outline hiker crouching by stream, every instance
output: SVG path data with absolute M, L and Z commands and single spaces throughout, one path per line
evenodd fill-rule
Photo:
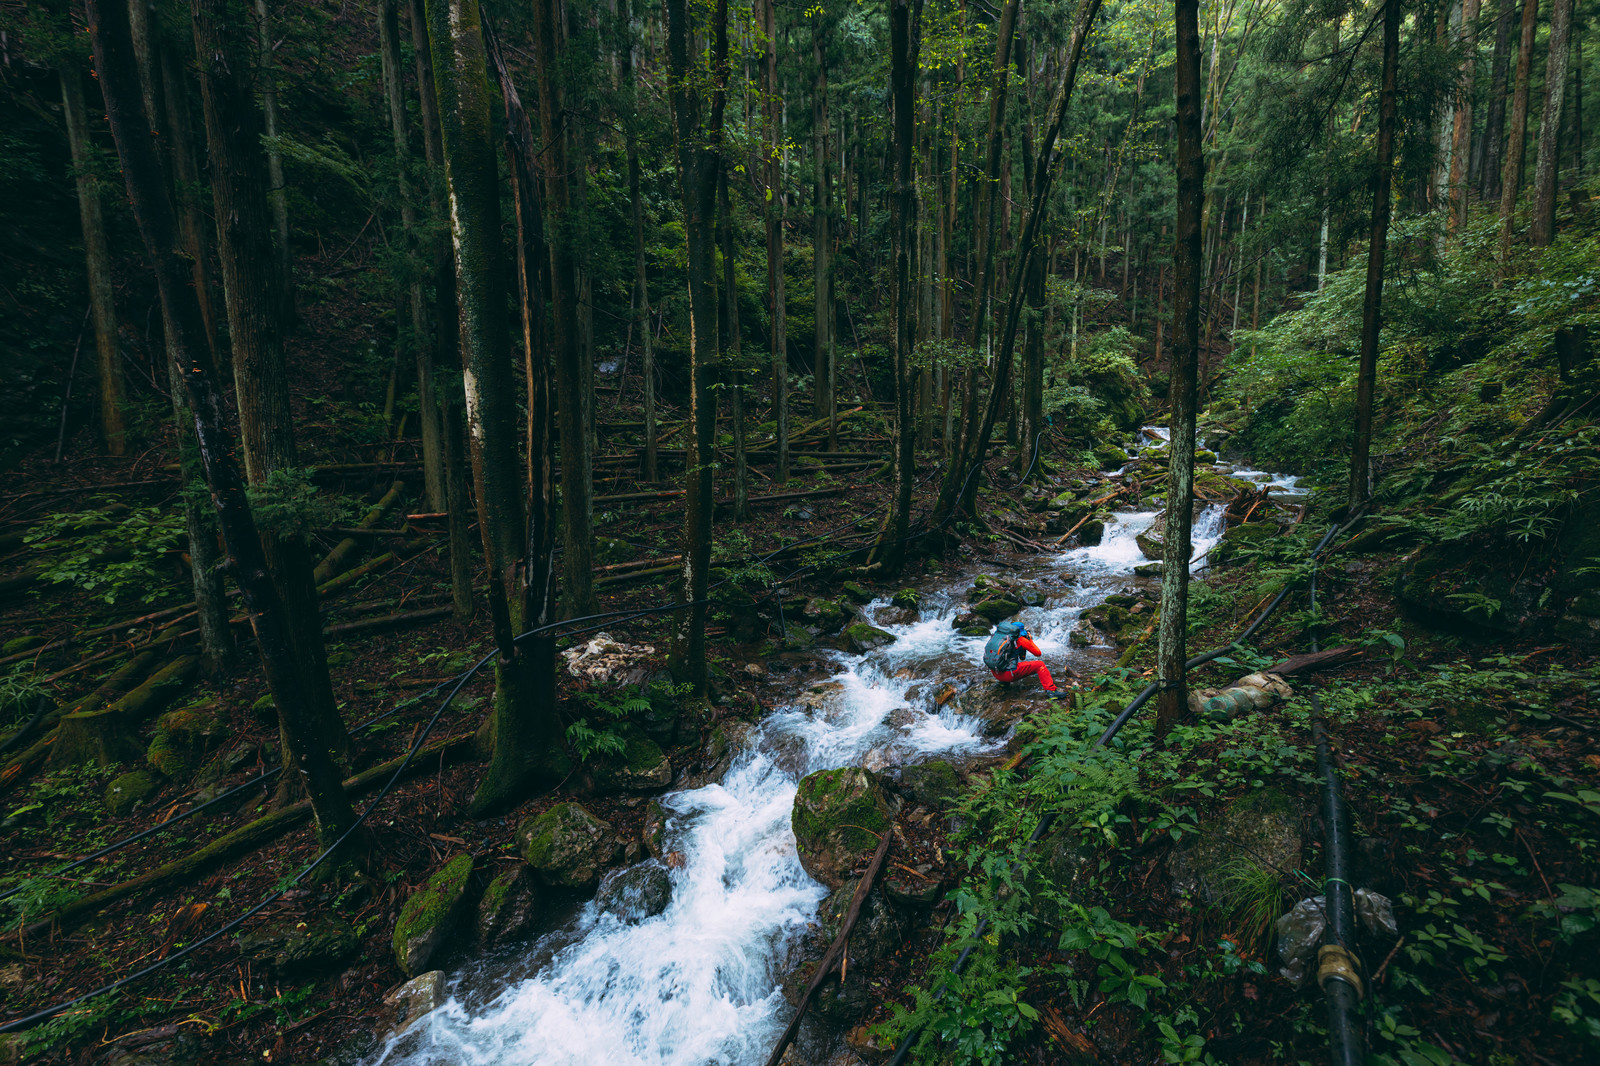
M 1042 657 L 1041 649 L 1028 636 L 1025 626 L 1021 623 L 1003 622 L 998 625 L 985 646 L 983 662 L 998 682 L 1011 682 L 1027 676 L 1037 675 L 1041 687 L 1050 699 L 1066 698 L 1066 694 L 1058 688 L 1047 666 L 1041 659 L 1025 660 L 1023 656 L 1024 651 Z

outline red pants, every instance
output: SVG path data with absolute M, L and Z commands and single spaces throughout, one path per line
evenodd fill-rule
M 1002 672 L 992 672 L 995 679 L 1001 682 L 1010 682 L 1018 679 L 1036 674 L 1043 689 L 1047 691 L 1054 691 L 1056 686 L 1046 665 L 1042 660 L 1027 660 L 1018 663 L 1013 670 Z

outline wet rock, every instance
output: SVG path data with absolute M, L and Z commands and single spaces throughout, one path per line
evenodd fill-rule
M 1015 600 L 1002 597 L 995 597 L 984 600 L 973 605 L 973 611 L 986 620 L 992 623 L 997 623 L 1012 617 L 1022 609 L 1022 604 Z
M 1168 867 L 1176 895 L 1201 895 L 1207 902 L 1215 903 L 1226 894 L 1228 877 L 1245 864 L 1272 870 L 1296 869 L 1300 866 L 1303 843 L 1300 828 L 1301 812 L 1293 799 L 1274 788 L 1259 788 L 1247 794 L 1215 818 L 1207 819 L 1196 834 L 1190 834 L 1168 857 Z
M 659 859 L 666 853 L 666 834 L 667 812 L 657 800 L 650 800 L 647 806 L 641 833 L 641 840 L 647 852 L 653 857 Z
M 159 719 L 146 755 L 147 762 L 157 771 L 170 778 L 183 778 L 189 776 L 202 760 L 207 751 L 229 735 L 229 731 L 218 719 L 210 706 L 193 706 L 168 712 Z
M 1129 460 L 1129 456 L 1126 450 L 1106 442 L 1102 442 L 1093 449 L 1094 457 L 1104 471 L 1114 471 L 1125 465 Z
M 858 767 L 847 767 L 810 774 L 800 782 L 790 817 L 800 863 L 811 877 L 835 890 L 846 881 L 854 869 L 868 858 L 878 844 L 878 834 L 889 829 L 891 813 L 890 802 L 877 775 Z
M 477 909 L 476 929 L 479 948 L 489 950 L 528 939 L 535 929 L 539 915 L 538 906 L 540 893 L 537 875 L 530 866 L 520 863 L 497 875 L 485 889 Z
M 816 626 L 821 633 L 834 632 L 844 625 L 852 616 L 851 610 L 837 601 L 817 597 L 807 601 L 803 611 L 803 616 L 806 621 Z
M 843 642 L 846 650 L 859 654 L 863 654 L 894 643 L 897 639 L 894 635 L 863 622 L 849 625 L 844 629 Z
M 841 586 L 841 590 L 847 599 L 858 605 L 865 605 L 875 598 L 871 592 L 857 582 L 851 581 L 844 581 Z
M 934 810 L 943 810 L 955 802 L 964 791 L 961 779 L 954 765 L 946 759 L 935 759 L 927 762 L 906 766 L 900 771 L 898 784 L 900 791 L 916 804 Z
M 393 1038 L 402 1034 L 417 1022 L 446 1002 L 446 974 L 441 970 L 432 970 L 414 977 L 385 994 L 382 1002 L 389 1012 L 390 1022 L 389 1036 Z
M 881 999 L 881 992 L 872 986 L 867 977 L 871 962 L 888 957 L 900 946 L 904 933 L 903 921 L 880 889 L 873 889 L 865 899 L 847 946 L 848 961 L 844 985 L 840 985 L 837 965 L 825 977 L 812 1001 L 811 1014 L 834 1028 L 845 1028 L 858 1021 Z M 837 938 L 859 880 L 852 879 L 845 882 L 825 900 L 819 909 L 820 926 L 817 948 L 830 944 Z M 785 984 L 784 993 L 791 1003 L 796 1002 L 814 974 L 814 966 L 805 966 L 796 971 Z
M 918 621 L 919 614 L 915 609 L 890 607 L 882 609 L 878 612 L 876 620 L 883 625 L 909 625 Z
M 970 637 L 983 637 L 989 635 L 991 627 L 985 623 L 983 624 L 971 625 L 963 626 L 958 629 L 958 633 L 963 636 Z
M 612 914 L 626 924 L 636 924 L 665 910 L 671 898 L 672 884 L 667 868 L 662 862 L 653 859 L 628 868 L 611 871 L 602 880 L 595 900 L 601 911 Z
M 1079 543 L 1085 546 L 1096 546 L 1103 542 L 1106 524 L 1104 520 L 1099 518 L 1091 518 L 1080 526 L 1077 534 Z
M 597 787 L 608 790 L 623 791 L 636 791 L 663 788 L 672 782 L 672 766 L 659 745 L 645 736 L 636 734 L 629 737 L 622 755 L 605 759 L 596 766 L 593 775 Z
M 1164 548 L 1164 540 L 1155 532 L 1156 522 L 1149 529 L 1136 535 L 1135 539 L 1138 547 L 1146 559 L 1159 561 L 1163 558 Z
M 834 696 L 843 691 L 844 687 L 843 682 L 833 681 L 828 681 L 815 684 L 797 698 L 796 703 L 812 710 L 821 710 Z
M 616 685 L 635 685 L 645 683 L 655 671 L 647 660 L 657 652 L 652 645 L 626 645 L 614 639 L 609 633 L 601 632 L 585 643 L 561 652 L 570 675 L 597 683 Z
M 236 936 L 236 943 L 240 953 L 253 961 L 266 964 L 274 974 L 284 977 L 315 975 L 334 970 L 357 952 L 359 943 L 355 930 L 343 920 L 329 916 L 299 918 L 287 917 L 274 919 Z
M 915 610 L 920 610 L 920 596 L 916 590 L 910 587 L 901 589 L 895 593 L 891 600 L 891 605 L 897 608 Z
M 141 803 L 151 798 L 161 790 L 160 779 L 152 772 L 145 770 L 136 770 L 118 776 L 107 785 L 104 796 L 105 805 L 113 816 L 120 817 L 129 813 Z
M 597 817 L 579 803 L 566 802 L 556 805 L 542 814 L 528 819 L 519 826 L 517 834 L 523 856 L 546 885 L 583 890 L 595 887 L 605 869 L 621 860 L 625 848 L 611 825 Z
M 394 957 L 403 972 L 413 976 L 430 969 L 448 953 L 453 939 L 472 907 L 472 856 L 463 854 L 455 857 L 408 896 L 396 924 L 392 939 Z
M 1016 682 L 980 682 L 962 693 L 951 705 L 958 713 L 979 718 L 984 724 L 984 735 L 991 737 L 1003 736 L 1017 721 L 1040 706 L 1042 691 L 1034 680 L 1027 679 Z
M 1135 566 L 1134 573 L 1139 576 L 1146 577 L 1158 577 L 1162 575 L 1164 568 L 1164 563 L 1159 560 Z

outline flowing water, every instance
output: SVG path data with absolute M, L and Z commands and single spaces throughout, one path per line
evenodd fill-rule
M 895 644 L 865 655 L 824 652 L 833 673 L 826 697 L 801 704 L 798 690 L 754 729 L 720 782 L 666 795 L 668 846 L 686 860 L 671 872 L 672 898 L 664 912 L 631 925 L 589 903 L 529 949 L 511 969 L 469 971 L 455 977 L 450 1000 L 382 1053 L 378 1063 L 423 1066 L 502 1064 L 687 1066 L 762 1063 L 791 1011 L 778 989 L 827 891 L 801 869 L 790 827 L 790 810 L 801 776 L 845 764 L 881 767 L 938 755 L 960 757 L 997 751 L 1004 741 L 985 737 L 982 722 L 947 710 L 927 714 L 916 688 L 954 678 L 963 683 L 982 677 L 982 637 L 962 637 L 951 625 L 968 580 L 925 593 L 916 621 L 882 626 L 897 636 Z M 1052 593 L 1046 604 L 1021 613 L 1048 661 L 1096 670 L 1114 653 L 1109 649 L 1072 649 L 1067 638 L 1082 611 L 1132 583 L 1134 567 L 1146 561 L 1134 541 L 1158 512 L 1116 514 L 1099 545 L 1067 551 L 1043 560 L 1014 559 L 1013 567 Z M 1197 562 L 1222 534 L 1222 506 L 1210 506 L 1201 513 L 1193 532 Z M 889 606 L 881 599 L 863 609 L 869 619 L 879 619 Z

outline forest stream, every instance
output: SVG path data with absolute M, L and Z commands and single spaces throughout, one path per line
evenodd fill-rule
M 923 592 L 916 620 L 896 625 L 884 617 L 890 601 L 881 597 L 861 609 L 866 619 L 896 636 L 894 644 L 865 654 L 823 652 L 833 672 L 803 703 L 798 691 L 752 730 L 721 781 L 665 795 L 668 848 L 683 858 L 670 872 L 672 900 L 660 914 L 640 920 L 606 911 L 594 900 L 515 960 L 481 963 L 456 973 L 449 1002 L 382 1050 L 374 1066 L 426 1066 L 430 1064 L 747 1063 L 763 1061 L 792 1012 L 779 987 L 827 890 L 806 874 L 797 857 L 790 817 L 799 779 L 818 770 L 850 765 L 879 769 L 934 757 L 969 758 L 1004 749 L 1006 739 L 985 736 L 984 722 L 946 706 L 931 714 L 912 708 L 927 701 L 915 692 L 950 680 L 963 688 L 982 678 L 983 637 L 962 636 L 952 627 L 964 590 L 981 565 Z M 1052 591 L 1044 606 L 1027 608 L 1019 615 L 1052 667 L 1069 666 L 1087 675 L 1107 667 L 1116 653 L 1109 647 L 1073 647 L 1069 639 L 1082 613 L 1132 584 L 1158 581 L 1133 573 L 1146 560 L 1136 541 L 1160 512 L 1126 508 L 1107 523 L 1102 542 L 1042 557 L 1017 557 L 1022 567 Z M 1224 504 L 1198 510 L 1193 537 L 1195 569 L 1222 534 Z M 1241 469 L 1234 475 L 1292 493 L 1295 477 Z M 1164 448 L 1165 429 L 1147 428 L 1151 448 Z

